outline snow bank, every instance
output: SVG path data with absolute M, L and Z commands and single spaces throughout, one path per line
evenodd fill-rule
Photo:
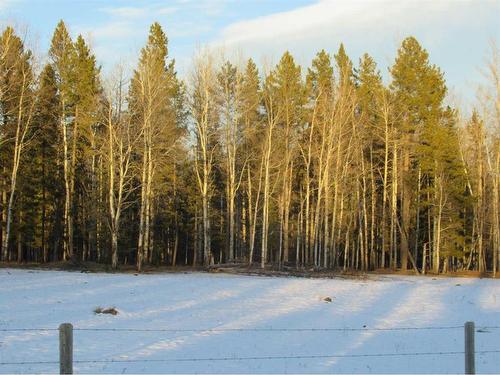
M 203 274 L 121 275 L 2 269 L 0 275 L 0 362 L 58 361 L 58 331 L 1 331 L 13 328 L 57 328 L 61 322 L 70 322 L 79 329 L 178 329 L 182 331 L 122 331 L 74 330 L 75 373 L 111 373 L 327 373 L 463 373 L 463 354 L 437 354 L 463 351 L 463 322 L 470 320 L 476 321 L 476 327 L 500 326 L 500 284 L 497 280 L 382 276 L 366 280 L 279 278 Z M 476 351 L 500 350 L 500 329 L 488 328 L 476 333 Z M 58 372 L 58 363 L 0 365 L 0 373 Z M 476 356 L 476 368 L 478 372 L 500 372 L 500 353 L 483 353 Z M 98 306 L 116 306 L 119 315 L 94 315 L 93 310 Z M 354 331 L 292 330 L 277 330 L 300 328 L 362 328 Z M 460 328 L 392 330 L 401 327 L 454 327 Z M 90 363 L 77 361 L 106 361 L 111 360 L 140 362 Z M 171 359 L 224 359 L 226 360 L 166 361 Z M 381 353 L 392 355 L 383 357 L 361 356 Z M 300 358 L 266 359 L 261 357 L 294 357 Z M 328 296 L 333 298 L 330 304 L 322 300 Z M 415 356 L 406 353 L 434 353 Z M 269 332 L 260 328 L 273 328 Z M 236 360 L 232 358 L 255 358 Z

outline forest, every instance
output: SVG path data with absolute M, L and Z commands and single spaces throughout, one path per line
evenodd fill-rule
M 349 58 L 342 43 L 335 53 L 319 51 L 308 67 L 299 66 L 289 52 L 284 52 L 277 65 L 260 67 L 252 60 L 231 62 L 208 49 L 201 49 L 192 60 L 190 70 L 182 80 L 177 73 L 175 61 L 169 54 L 167 37 L 159 24 L 153 23 L 131 75 L 120 65 L 104 75 L 89 44 L 80 34 L 74 41 L 62 20 L 54 31 L 46 59 L 41 59 L 30 50 L 24 36 L 9 26 L 0 34 L 0 129 L 1 261 L 22 263 L 97 262 L 116 269 L 130 264 L 140 271 L 146 266 L 206 266 L 230 263 L 273 269 L 288 268 L 343 271 L 406 270 L 435 274 L 466 270 L 497 273 L 500 260 L 500 57 L 494 44 L 484 69 L 485 80 L 471 111 L 451 104 L 443 70 L 432 63 L 427 50 L 412 36 L 402 40 L 393 63 L 383 75 L 371 55 L 365 54 L 356 63 Z

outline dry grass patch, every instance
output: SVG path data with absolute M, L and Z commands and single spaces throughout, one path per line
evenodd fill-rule
M 117 309 L 114 307 L 104 308 L 100 307 L 96 307 L 94 310 L 94 313 L 97 314 L 107 314 L 116 315 L 119 313 Z

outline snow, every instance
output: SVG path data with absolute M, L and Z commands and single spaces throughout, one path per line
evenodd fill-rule
M 74 373 L 378 373 L 464 373 L 464 354 L 437 354 L 441 352 L 463 352 L 463 323 L 470 320 L 476 322 L 476 351 L 500 350 L 500 328 L 479 328 L 500 326 L 500 281 L 491 279 L 443 278 L 400 276 L 371 276 L 366 279 L 317 279 L 241 276 L 205 273 L 132 275 L 128 274 L 92 274 L 72 272 L 0 269 L 0 363 L 36 361 L 55 362 L 42 364 L 0 365 L 0 373 L 58 373 L 58 331 L 4 331 L 13 328 L 57 328 L 61 322 L 71 322 L 75 328 L 98 329 L 104 328 L 165 330 L 178 329 L 182 331 L 122 331 L 74 330 Z M 476 370 L 479 374 L 500 372 L 500 353 L 477 353 Z M 303 358 L 177 361 L 165 361 L 171 359 L 208 359 L 262 357 L 298 356 Z M 96 306 L 107 307 L 115 306 L 119 311 L 118 315 L 95 315 L 93 311 Z M 332 331 L 319 330 L 289 331 L 277 329 L 320 328 L 364 328 L 369 329 Z M 429 353 L 433 355 L 366 357 L 357 355 L 381 354 Z M 433 329 L 389 330 L 401 327 L 455 327 L 459 328 Z M 111 359 L 123 362 L 91 363 L 77 361 L 105 361 Z M 324 297 L 332 297 L 331 304 L 324 301 Z

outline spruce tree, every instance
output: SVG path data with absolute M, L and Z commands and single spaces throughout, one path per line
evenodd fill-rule
M 100 82 L 100 69 L 97 65 L 95 57 L 83 38 L 80 34 L 74 44 L 75 57 L 74 62 L 74 73 L 76 78 L 74 88 L 74 122 L 72 138 L 71 165 L 72 184 L 71 189 L 74 195 L 72 211 L 76 214 L 74 218 L 78 242 L 78 256 L 84 260 L 88 259 L 91 253 L 98 262 L 103 255 L 103 245 L 100 239 L 103 225 L 102 221 L 104 201 L 102 194 L 100 194 L 98 186 L 104 183 L 98 179 L 103 175 L 99 171 L 102 167 L 99 151 L 103 131 L 99 121 L 101 100 L 102 96 Z M 82 186 L 90 186 L 87 190 L 78 189 Z M 87 209 L 79 211 L 76 207 L 87 207 Z
M 25 151 L 31 130 L 33 114 L 35 77 L 32 66 L 32 54 L 30 50 L 25 49 L 23 42 L 12 27 L 7 27 L 0 36 L 0 84 L 0 116 L 1 120 L 0 127 L 2 147 L 1 158 L 3 168 L 2 172 L 4 184 L 2 195 L 2 243 L 1 256 L 4 261 L 9 260 L 9 242 L 11 235 L 11 229 L 15 212 L 14 208 L 16 192 L 18 185 L 18 178 L 22 172 L 20 168 L 25 155 Z M 18 229 L 18 261 L 21 261 L 22 242 L 20 237 L 22 233 Z M 21 213 L 17 212 L 17 221 L 21 221 Z
M 47 63 L 40 76 L 34 120 L 34 129 L 35 135 L 33 148 L 35 172 L 39 177 L 38 192 L 40 196 L 39 220 L 40 224 L 40 246 L 42 250 L 42 258 L 45 263 L 50 259 L 58 260 L 58 245 L 61 241 L 62 235 L 60 221 L 62 215 L 61 208 L 63 204 L 63 193 L 62 172 L 60 163 L 61 143 L 61 136 L 59 127 L 60 111 L 60 104 L 55 71 L 51 65 Z M 49 253 L 52 248 L 52 254 Z
M 412 224 L 419 214 L 412 214 L 412 204 L 420 193 L 422 178 L 419 164 L 424 155 L 416 155 L 415 147 L 420 142 L 430 142 L 424 138 L 432 133 L 432 129 L 440 123 L 443 113 L 443 101 L 447 90 L 445 84 L 442 72 L 434 65 L 430 63 L 427 51 L 423 49 L 414 37 L 410 37 L 403 40 L 394 64 L 390 70 L 392 76 L 391 89 L 397 97 L 397 109 L 400 114 L 400 120 L 398 124 L 399 137 L 401 138 L 401 176 L 402 183 L 400 192 L 401 210 L 401 231 L 400 235 L 401 261 L 401 268 L 407 269 L 411 238 L 418 235 L 418 231 L 412 233 Z

